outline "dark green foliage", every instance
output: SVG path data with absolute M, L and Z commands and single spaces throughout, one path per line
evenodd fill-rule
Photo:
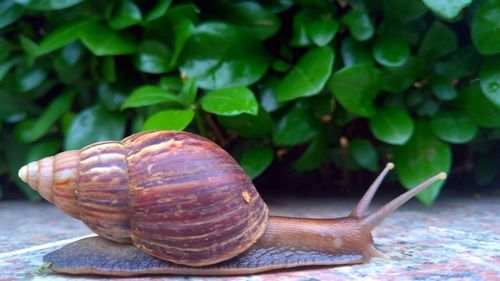
M 211 138 L 235 154 L 252 179 L 259 176 L 275 161 L 293 161 L 289 173 L 300 173 L 319 169 L 325 165 L 340 172 L 335 176 L 341 179 L 349 171 L 367 170 L 375 173 L 387 159 L 393 159 L 401 182 L 407 188 L 440 171 L 451 172 L 452 155 L 466 155 L 466 167 L 477 167 L 473 174 L 480 185 L 493 180 L 500 166 L 495 164 L 500 125 L 500 0 L 452 1 L 439 0 L 317 1 L 201 1 L 197 3 L 170 0 L 138 1 L 127 0 L 91 1 L 0 0 L 0 172 L 2 183 L 0 195 L 15 182 L 31 200 L 38 196 L 16 179 L 17 169 L 24 163 L 68 149 L 76 149 L 100 140 L 116 140 L 135 132 L 157 129 L 187 130 Z M 443 184 L 439 183 L 418 196 L 423 203 L 432 204 Z M 461 159 L 452 163 L 456 167 L 463 164 Z

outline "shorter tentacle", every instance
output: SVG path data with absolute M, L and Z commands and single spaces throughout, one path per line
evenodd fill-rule
M 394 168 L 394 164 L 390 162 L 389 162 L 383 170 L 369 188 L 361 199 L 356 206 L 351 212 L 350 217 L 361 217 L 366 214 L 365 213 L 369 207 L 374 195 L 378 189 L 381 183 L 389 171 L 393 169 Z

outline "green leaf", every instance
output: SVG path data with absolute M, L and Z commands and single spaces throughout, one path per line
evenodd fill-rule
M 175 95 L 157 86 L 151 85 L 146 85 L 138 88 L 133 91 L 126 99 L 122 105 L 121 109 L 132 108 L 151 105 L 167 102 L 182 104 L 181 100 Z
M 412 86 L 417 79 L 421 75 L 422 71 L 422 66 L 418 60 L 414 57 L 410 57 L 404 65 L 397 67 L 392 67 L 384 69 L 384 73 L 382 75 L 384 80 L 383 83 L 383 90 L 393 93 L 400 93 Z
M 439 76 L 433 79 L 432 79 L 430 83 L 430 87 L 434 95 L 438 98 L 442 100 L 447 101 L 455 99 L 457 96 L 457 92 L 453 85 L 452 86 L 451 82 L 444 78 Z
M 294 169 L 301 171 L 310 171 L 319 168 L 322 164 L 327 156 L 327 152 L 328 148 L 326 138 L 321 135 L 316 137 L 312 143 L 308 147 L 298 160 L 293 165 Z
M 480 53 L 484 55 L 492 55 L 500 52 L 500 27 L 499 23 L 500 11 L 500 0 L 491 0 L 489 1 L 481 1 L 479 7 L 474 12 L 471 23 L 471 35 L 473 43 Z
M 379 111 L 371 120 L 370 124 L 371 130 L 375 137 L 380 140 L 391 144 L 400 145 L 405 143 L 409 140 L 413 133 L 414 129 L 414 125 L 413 121 L 409 115 L 405 112 L 399 109 L 393 108 L 384 108 Z
M 84 45 L 93 53 L 97 56 L 110 55 L 120 55 L 133 53 L 137 50 L 134 42 L 126 38 L 116 31 L 110 29 L 99 25 L 95 23 L 93 24 L 85 25 L 81 31 L 81 40 Z
M 23 49 L 26 53 L 26 57 L 27 65 L 31 67 L 33 65 L 37 55 L 37 49 L 38 47 L 36 43 L 29 38 L 23 35 L 19 37 L 21 45 Z
M 373 103 L 375 98 L 378 94 L 381 87 L 382 81 L 381 73 L 371 65 L 362 64 L 344 68 L 334 73 L 328 83 L 328 88 L 344 108 L 348 111 L 362 116 L 369 117 L 375 115 L 375 107 Z
M 19 141 L 27 143 L 33 142 L 43 137 L 52 126 L 62 115 L 64 113 L 70 109 L 75 93 L 68 91 L 63 93 L 51 102 L 41 115 L 33 122 L 24 122 L 19 124 L 16 128 L 16 136 Z
M 500 55 L 483 59 L 479 76 L 481 89 L 485 96 L 494 104 L 498 107 L 500 107 Z
M 267 169 L 268 166 L 272 163 L 274 156 L 273 150 L 268 147 L 257 147 L 248 150 L 244 153 L 240 162 L 241 167 L 245 170 L 247 174 L 252 180 L 254 179 Z
M 450 79 L 459 79 L 468 76 L 473 75 L 479 67 L 481 61 L 481 57 L 477 51 L 473 46 L 469 45 L 459 49 L 450 56 L 445 60 L 436 63 L 434 69 L 437 74 L 444 76 Z
M 435 175 L 442 171 L 447 172 L 450 170 L 452 157 L 450 146 L 436 138 L 427 122 L 421 121 L 416 123 L 415 132 L 410 140 L 405 145 L 394 148 L 394 160 L 397 172 L 402 183 L 407 189 L 412 188 L 430 177 Z M 443 180 L 434 184 L 430 187 L 419 193 L 416 198 L 426 205 L 432 204 L 437 197 L 443 184 Z
M 431 10 L 439 16 L 446 19 L 452 19 L 457 17 L 461 11 L 463 9 L 471 4 L 473 0 L 423 0 L 423 3 Z
M 365 41 L 369 39 L 373 36 L 374 32 L 374 27 L 368 14 L 360 10 L 351 10 L 345 14 L 341 19 L 342 22 L 346 24 L 350 31 L 352 37 L 359 41 Z
M 2 80 L 12 67 L 21 62 L 21 59 L 18 57 L 14 57 L 2 63 L 0 63 L 0 83 Z
M 79 149 L 89 144 L 102 141 L 120 140 L 124 136 L 126 121 L 125 116 L 118 114 L 109 112 L 99 105 L 95 105 L 84 110 L 78 113 L 74 119 L 65 137 L 65 150 L 75 149 Z
M 277 127 L 273 133 L 273 142 L 277 145 L 295 145 L 305 143 L 314 138 L 317 134 L 317 126 L 314 122 L 311 116 L 308 112 L 301 108 L 295 108 L 282 117 L 278 123 Z
M 109 84 L 105 82 L 100 82 L 97 88 L 97 91 L 99 100 L 106 109 L 110 111 L 114 111 L 120 109 L 120 107 L 124 102 L 125 98 L 126 100 L 125 90 L 119 88 L 120 84 Z
M 359 64 L 372 64 L 373 60 L 372 55 L 367 45 L 363 43 L 356 41 L 349 37 L 343 40 L 341 47 L 341 52 L 345 68 L 348 67 Z
M 479 83 L 475 82 L 467 86 L 460 92 L 459 97 L 459 104 L 464 112 L 480 127 L 489 128 L 495 128 L 500 127 L 500 108 L 496 107 L 490 100 L 485 97 L 480 88 Z
M 183 84 L 179 94 L 179 98 L 186 107 L 191 107 L 195 103 L 197 95 L 198 89 L 196 82 L 196 79 L 192 78 L 188 78 Z
M 81 2 L 83 0 L 14 0 L 15 2 L 25 6 L 26 8 L 36 10 L 55 10 L 64 9 L 75 5 Z
M 18 68 L 15 74 L 16 78 L 16 89 L 20 92 L 26 92 L 32 90 L 42 84 L 45 80 L 48 74 L 47 70 L 36 66 L 31 68 Z
M 118 0 L 114 5 L 109 22 L 110 27 L 114 29 L 123 29 L 141 22 L 142 18 L 141 12 L 138 6 L 133 2 L 129 0 Z
M 295 47 L 303 46 L 307 46 L 311 44 L 311 41 L 308 34 L 307 27 L 312 24 L 315 19 L 316 13 L 311 9 L 305 9 L 298 12 L 294 15 L 293 22 L 293 33 L 290 45 Z
M 350 142 L 350 150 L 354 160 L 362 167 L 372 172 L 376 172 L 378 169 L 378 156 L 376 151 L 372 144 L 368 140 L 356 138 Z
M 297 64 L 285 77 L 278 85 L 276 91 L 276 97 L 279 102 L 287 101 L 301 97 L 305 97 L 318 94 L 322 89 L 330 76 L 334 58 L 334 53 L 330 47 L 324 47 L 322 48 L 316 48 L 311 50 L 301 57 Z
M 113 56 L 107 56 L 102 58 L 101 70 L 102 74 L 106 81 L 111 82 L 117 81 L 116 80 L 116 68 L 115 61 Z
M 391 67 L 395 67 L 402 66 L 408 59 L 410 55 L 410 48 L 408 44 L 403 40 L 398 38 L 385 36 L 381 36 L 376 42 L 373 48 L 373 55 L 376 61 L 382 65 Z
M 383 6 L 384 16 L 387 20 L 405 23 L 411 22 L 416 20 L 422 17 L 428 11 L 425 5 L 420 1 L 396 0 L 383 0 Z
M 433 117 L 431 122 L 432 128 L 435 134 L 441 139 L 448 142 L 453 143 L 464 143 L 468 142 L 474 138 L 477 133 L 477 129 L 475 123 L 466 115 L 458 111 L 440 111 Z
M 251 85 L 262 77 L 266 72 L 269 66 L 270 61 L 266 52 L 262 45 L 251 36 L 239 28 L 223 23 L 210 22 L 199 25 L 194 33 L 186 43 L 180 57 L 180 70 L 189 77 L 193 77 L 197 79 L 199 87 L 205 89 L 216 89 L 235 86 L 244 86 Z
M 316 19 L 309 23 L 311 24 L 306 25 L 306 32 L 309 37 L 316 45 L 320 47 L 324 47 L 332 41 L 336 34 L 339 28 L 339 23 L 331 18 L 330 14 L 322 14 Z
M 183 110 L 166 110 L 158 112 L 147 118 L 141 130 L 141 131 L 158 130 L 182 130 L 186 128 L 191 122 L 194 117 L 194 111 L 190 109 L 185 109 Z
M 155 74 L 159 74 L 167 72 L 173 69 L 170 64 L 172 57 L 170 49 L 165 45 L 157 41 L 148 40 L 141 43 L 138 48 L 136 56 L 135 64 L 137 68 L 143 72 L 148 73 Z
M 219 115 L 230 116 L 238 115 L 242 113 L 247 113 L 253 115 L 258 115 L 258 103 L 252 91 L 245 87 L 231 87 L 229 88 L 225 88 L 212 91 L 205 95 L 201 100 L 201 106 L 205 111 Z
M 272 124 L 270 115 L 263 108 L 259 108 L 258 115 L 256 116 L 248 114 L 242 114 L 234 116 L 218 116 L 217 118 L 221 125 L 236 132 L 240 135 L 247 138 L 257 138 L 266 137 L 271 134 Z
M 219 18 L 220 18 L 226 22 L 241 26 L 245 30 L 256 37 L 260 40 L 265 40 L 271 37 L 280 29 L 281 23 L 277 16 L 257 2 L 229 2 L 226 3 L 222 2 L 215 11 Z
M 172 57 L 170 63 L 171 67 L 176 65 L 177 63 L 178 58 L 180 55 L 185 45 L 185 44 L 192 34 L 194 32 L 195 28 L 192 22 L 188 20 L 184 20 L 179 23 L 179 24 L 175 26 L 174 44 L 174 48 Z
M 155 6 L 150 10 L 148 12 L 145 18 L 147 22 L 148 21 L 152 21 L 161 17 L 166 13 L 172 2 L 172 0 L 158 0 Z
M 19 5 L 13 1 L 11 0 L 3 0 L 1 1 L 0 2 L 0 29 L 9 25 L 14 22 L 15 22 L 23 15 L 24 11 L 24 10 L 23 6 Z
M 448 27 L 441 22 L 435 21 L 432 25 L 428 30 L 424 37 L 420 46 L 419 52 L 419 56 L 428 62 L 432 62 L 437 59 L 451 53 L 457 49 L 457 38 L 455 33 Z

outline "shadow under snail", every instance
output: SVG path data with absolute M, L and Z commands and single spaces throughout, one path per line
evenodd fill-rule
M 98 236 L 77 241 L 43 257 L 55 272 L 75 274 L 98 274 L 124 276 L 148 274 L 209 275 L 240 275 L 301 266 L 354 264 L 366 262 L 373 256 L 384 256 L 373 244 L 371 230 L 400 206 L 433 183 L 447 177 L 442 171 L 373 212 L 367 213 L 369 205 L 383 178 L 395 166 L 389 162 L 347 218 L 317 219 L 270 216 L 268 209 L 245 172 L 229 154 L 211 141 L 191 133 L 171 131 L 152 131 L 132 135 L 120 141 L 99 142 L 77 150 L 67 151 L 30 163 L 19 170 L 19 177 L 68 215 L 83 220 Z

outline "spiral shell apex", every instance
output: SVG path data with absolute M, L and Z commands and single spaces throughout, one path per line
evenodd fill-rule
M 249 248 L 266 230 L 268 219 L 268 209 L 248 177 L 235 160 L 221 148 L 207 139 L 189 133 L 169 131 L 153 131 L 132 135 L 119 142 L 103 142 L 90 145 L 80 150 L 68 151 L 30 163 L 19 170 L 19 177 L 40 193 L 42 197 L 53 203 L 69 215 L 79 218 L 99 235 L 116 242 L 126 243 L 131 242 L 146 253 L 175 263 L 196 266 L 214 264 L 235 256 Z

